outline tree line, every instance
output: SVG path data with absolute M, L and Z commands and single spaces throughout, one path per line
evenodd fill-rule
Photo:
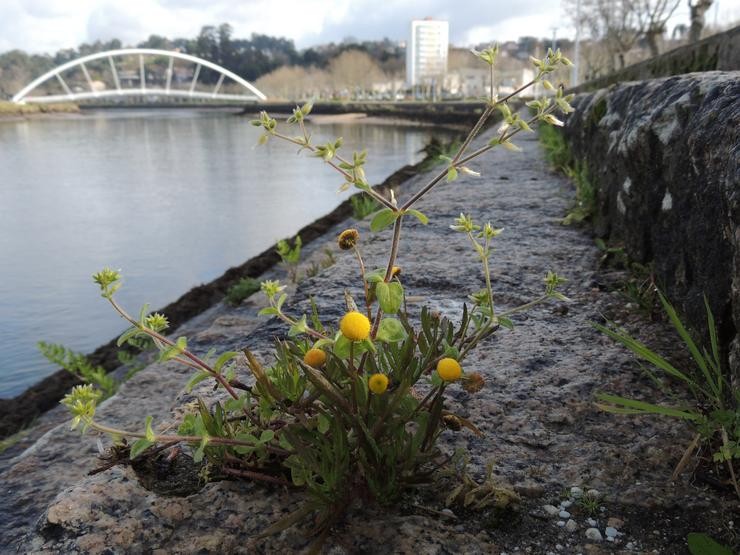
M 217 26 L 204 26 L 196 37 L 171 39 L 160 35 L 152 35 L 147 39 L 135 45 L 137 47 L 179 51 L 196 56 L 220 65 L 250 81 L 255 81 L 281 67 L 301 66 L 321 71 L 329 70 L 333 59 L 348 51 L 358 51 L 371 60 L 380 70 L 401 71 L 404 63 L 404 49 L 388 39 L 358 42 L 348 39 L 340 44 L 332 43 L 298 51 L 291 39 L 254 33 L 248 38 L 235 38 L 231 24 L 225 23 Z M 82 44 L 77 48 L 62 49 L 53 54 L 30 54 L 20 50 L 13 50 L 0 54 L 0 97 L 9 98 L 32 79 L 57 66 L 82 56 L 124 47 L 119 39 Z M 199 80 L 208 83 L 218 79 L 218 75 L 204 71 Z

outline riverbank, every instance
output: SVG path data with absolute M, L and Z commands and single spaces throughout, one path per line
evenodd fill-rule
M 17 104 L 12 102 L 0 101 L 0 120 L 18 119 L 22 119 L 30 117 L 36 117 L 44 115 L 61 114 L 71 114 L 80 112 L 80 108 L 77 104 L 71 103 L 35 104 Z
M 606 414 L 592 404 L 597 391 L 629 396 L 641 391 L 653 401 L 666 401 L 627 351 L 594 329 L 590 322 L 611 319 L 663 354 L 681 358 L 667 326 L 629 308 L 612 286 L 623 275 L 599 268 L 600 252 L 587 232 L 560 224 L 573 199 L 572 185 L 563 177 L 550 173 L 534 136 L 516 142 L 524 150 L 519 156 L 498 148 L 470 169 L 482 171 L 481 178 L 463 177 L 456 183 L 439 186 L 417 206 L 432 220 L 426 227 L 410 219 L 404 226 L 399 260 L 404 286 L 422 304 L 448 315 L 458 314 L 467 292 L 479 290 L 486 283 L 465 235 L 452 232 L 448 225 L 463 211 L 506 230 L 496 238 L 493 271 L 495 298 L 502 311 L 542 294 L 544 272 L 554 270 L 570 280 L 562 290 L 572 302 L 543 305 L 513 317 L 514 331 L 502 331 L 480 345 L 465 361 L 466 371 L 481 373 L 487 383 L 476 395 L 455 388 L 448 409 L 471 420 L 484 434 L 445 431 L 439 446 L 448 453 L 464 448 L 470 457 L 469 474 L 480 482 L 491 462 L 495 483 L 512 486 L 522 498 L 518 511 L 474 510 L 444 503 L 455 484 L 453 476 L 383 511 L 358 501 L 348 509 L 346 520 L 327 542 L 332 552 L 426 553 L 431 552 L 508 553 L 685 553 L 687 532 L 706 532 L 723 542 L 731 541 L 728 523 L 737 517 L 735 500 L 729 495 L 683 476 L 669 483 L 671 471 L 691 440 L 691 431 L 681 422 Z M 252 546 L 255 535 L 295 508 L 300 496 L 288 490 L 247 482 L 211 482 L 168 496 L 143 470 L 121 465 L 89 477 L 87 473 L 99 464 L 95 436 L 82 437 L 62 423 L 9 465 L 0 477 L 6 501 L 0 509 L 0 535 L 18 552 L 140 552 L 161 549 L 171 552 L 296 552 L 306 548 L 304 530 L 289 530 Z M 145 415 L 152 415 L 157 431 L 176 424 L 196 396 L 209 405 L 220 397 L 206 381 L 187 393 L 183 389 L 192 371 L 167 362 L 152 365 L 138 373 L 97 410 L 99 419 L 112 426 L 141 429 Z M 337 252 L 336 234 L 347 226 L 358 227 L 367 268 L 383 265 L 391 231 L 371 234 L 367 223 L 338 220 L 306 248 L 309 258 L 333 247 L 337 263 L 300 283 L 285 305 L 293 314 L 308 310 L 314 297 L 326 322 L 340 318 L 344 288 L 357 282 L 357 269 L 351 254 Z M 282 324 L 256 317 L 263 304 L 260 294 L 234 308 L 220 302 L 181 327 L 195 353 L 249 348 L 261 358 L 272 350 L 274 338 L 286 332 Z M 421 188 L 430 175 L 418 174 L 401 185 L 402 198 Z M 275 267 L 262 277 L 282 277 Z M 247 379 L 247 371 L 239 362 L 239 379 Z M 480 147 L 492 136 L 484 135 L 472 148 Z M 417 314 L 421 304 L 411 304 L 410 311 Z

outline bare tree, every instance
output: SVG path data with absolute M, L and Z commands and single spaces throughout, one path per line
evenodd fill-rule
M 385 78 L 379 66 L 371 56 L 364 51 L 353 49 L 345 51 L 330 61 L 328 69 L 335 91 L 352 96 L 372 90 L 373 84 Z
M 646 40 L 652 56 L 656 56 L 660 54 L 658 41 L 666 33 L 666 24 L 668 20 L 678 7 L 680 0 L 632 0 L 632 7 L 639 22 L 640 27 Z
M 709 10 L 714 0 L 698 0 L 696 1 L 688 0 L 688 4 L 690 9 L 690 17 L 689 40 L 692 43 L 700 40 L 702 31 L 705 24 L 705 13 Z
M 632 49 L 643 34 L 643 29 L 633 5 L 634 0 L 582 0 L 579 17 L 575 8 L 577 0 L 564 0 L 564 5 L 569 14 L 573 14 L 574 23 L 593 41 L 602 43 L 606 48 L 608 54 L 606 62 L 608 71 L 612 72 L 625 66 L 626 54 Z

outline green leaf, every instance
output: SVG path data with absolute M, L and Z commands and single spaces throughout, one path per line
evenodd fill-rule
M 692 555 L 733 555 L 730 549 L 718 543 L 706 534 L 702 533 L 689 533 L 687 539 L 689 550 Z
M 343 335 L 340 334 L 334 344 L 333 353 L 339 358 L 344 359 L 349 356 L 351 344 L 352 342 Z
M 147 440 L 153 443 L 156 441 L 156 437 L 153 431 L 152 427 L 152 423 L 153 417 L 147 415 L 145 423 L 145 434 Z
M 143 332 L 137 327 L 132 327 L 127 330 L 121 334 L 117 341 L 117 346 L 120 347 L 126 343 L 130 339 Z
M 386 273 L 386 269 L 376 269 L 371 272 L 366 274 L 365 278 L 368 283 L 377 283 L 383 281 Z
M 129 459 L 131 460 L 137 457 L 143 452 L 154 444 L 154 442 L 150 441 L 145 438 L 141 438 L 134 442 L 131 446 L 129 454 Z
M 375 291 L 381 308 L 383 311 L 389 314 L 396 314 L 400 309 L 403 303 L 403 288 L 400 282 L 394 281 L 389 283 L 383 282 L 377 283 Z
M 378 232 L 394 223 L 400 214 L 397 212 L 389 208 L 384 208 L 375 213 L 371 221 L 370 227 L 372 232 Z
M 189 394 L 195 385 L 211 377 L 211 374 L 206 372 L 198 371 L 188 381 L 186 385 L 186 390 Z
M 447 172 L 447 176 L 446 178 L 447 182 L 451 182 L 455 181 L 458 177 L 458 172 L 456 168 L 454 167 L 449 167 Z
M 213 368 L 216 373 L 220 373 L 221 368 L 228 362 L 239 355 L 239 353 L 234 351 L 227 351 L 220 355 L 214 364 Z
M 384 318 L 380 324 L 376 338 L 377 340 L 387 342 L 396 342 L 404 340 L 407 336 L 407 332 L 399 320 L 392 318 Z
M 266 307 L 262 309 L 258 312 L 259 317 L 260 316 L 269 315 L 276 315 L 278 314 L 278 310 L 274 307 Z
M 209 438 L 208 436 L 204 436 L 201 441 L 197 449 L 193 455 L 193 462 L 198 463 L 202 461 L 204 456 L 204 450 L 208 443 Z
M 260 443 L 265 443 L 269 442 L 273 440 L 275 436 L 275 432 L 274 431 L 270 429 L 266 429 L 261 432 L 259 440 Z
M 596 404 L 599 408 L 608 412 L 623 414 L 654 414 L 675 417 L 690 420 L 701 420 L 702 416 L 696 413 L 677 409 L 612 395 L 604 394 L 598 394 L 597 398 L 610 404 L 607 405 L 603 404 Z
M 497 319 L 499 324 L 504 327 L 508 329 L 512 330 L 514 329 L 514 325 L 512 321 L 508 318 L 502 317 L 498 318 Z
M 424 214 L 418 210 L 414 209 L 410 209 L 405 212 L 417 218 L 423 225 L 427 225 L 429 221 L 428 217 Z
M 307 318 L 305 314 L 291 326 L 288 332 L 289 337 L 295 337 L 299 335 L 304 334 L 308 331 Z
M 325 434 L 329 430 L 330 426 L 330 422 L 328 417 L 322 413 L 319 413 L 318 418 L 318 430 L 321 434 Z

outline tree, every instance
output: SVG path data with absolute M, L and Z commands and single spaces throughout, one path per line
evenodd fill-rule
M 688 4 L 690 9 L 690 17 L 689 40 L 691 43 L 696 42 L 701 39 L 701 34 L 705 24 L 705 14 L 709 9 L 713 3 L 712 0 L 698 0 L 695 2 L 688 0 Z
M 343 52 L 329 63 L 329 73 L 334 90 L 338 92 L 346 91 L 351 97 L 372 90 L 373 84 L 378 81 L 384 79 L 384 75 L 376 61 L 366 52 L 354 49 Z
M 652 56 L 660 55 L 659 48 L 658 39 L 665 34 L 667 21 L 678 7 L 680 0 L 632 0 L 632 7 L 636 15 Z

